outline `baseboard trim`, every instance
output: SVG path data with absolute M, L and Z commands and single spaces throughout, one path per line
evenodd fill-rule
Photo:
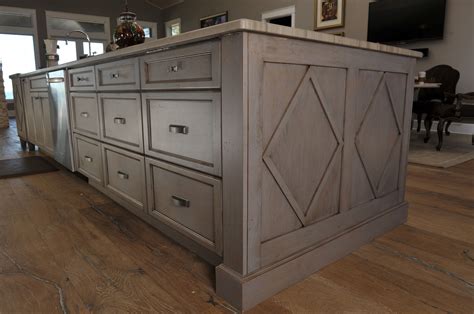
M 452 133 L 457 134 L 461 134 L 470 135 L 474 134 L 474 124 L 455 122 L 453 122 L 448 130 Z M 432 132 L 436 132 L 438 123 L 438 121 L 433 121 L 433 124 L 431 130 Z M 417 120 L 413 120 L 413 126 L 412 130 L 416 130 L 417 126 Z M 424 124 L 424 120 L 422 120 L 421 123 L 421 131 L 424 132 L 425 130 Z
M 382 215 L 341 236 L 308 251 L 284 263 L 265 271 L 250 275 L 246 277 L 242 277 L 224 265 L 216 267 L 216 286 L 217 294 L 222 297 L 233 306 L 240 310 L 248 310 L 270 297 L 288 287 L 300 281 L 329 264 L 349 254 L 361 246 L 372 241 L 373 239 L 406 222 L 408 209 L 407 202 L 388 210 Z

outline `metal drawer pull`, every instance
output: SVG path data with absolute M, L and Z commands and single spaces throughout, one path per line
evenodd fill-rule
M 123 125 L 126 124 L 126 119 L 124 118 L 116 117 L 115 119 L 114 117 L 114 122 L 115 124 L 119 124 Z
M 85 156 L 84 158 L 86 162 L 91 163 L 93 162 L 93 158 L 89 157 L 90 156 Z
M 87 112 L 82 112 L 80 115 L 85 118 L 88 118 L 89 117 L 89 113 Z
M 169 66 L 168 69 L 168 73 L 172 73 L 171 72 L 175 73 L 179 71 L 180 69 L 179 65 L 172 65 L 174 66 Z
M 171 196 L 173 204 L 173 205 L 177 207 L 185 207 L 189 208 L 190 206 L 190 201 L 180 197 L 173 195 Z
M 120 171 L 118 171 L 117 174 L 120 179 L 127 180 L 129 179 L 129 175 Z
M 188 134 L 189 132 L 189 127 L 181 125 L 169 125 L 169 131 L 170 133 L 181 134 Z
M 84 81 L 89 81 L 89 77 L 77 77 L 77 81 L 79 82 Z
M 111 76 L 111 78 L 116 79 L 120 77 L 119 73 L 112 73 Z

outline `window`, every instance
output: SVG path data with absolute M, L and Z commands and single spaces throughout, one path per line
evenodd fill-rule
M 145 34 L 145 42 L 150 40 L 153 39 L 157 39 L 157 23 L 144 21 L 137 21 L 137 23 L 143 27 Z
M 295 27 L 295 6 L 290 6 L 288 7 L 282 8 L 265 12 L 262 15 L 262 21 L 274 24 L 291 27 Z
M 69 62 L 77 60 L 83 57 L 89 56 L 89 44 L 85 35 L 80 32 L 71 32 L 74 31 L 81 31 L 87 33 L 91 41 L 91 55 L 98 55 L 105 52 L 105 47 L 110 41 L 110 19 L 106 17 L 87 15 L 66 13 L 62 12 L 46 11 L 47 29 L 48 37 L 58 40 L 58 44 L 59 48 L 57 52 L 59 56 L 59 64 L 63 64 Z
M 181 20 L 180 18 L 176 18 L 178 19 L 171 20 L 165 23 L 166 32 L 166 36 L 169 37 L 179 35 L 181 32 Z
M 6 98 L 9 100 L 13 99 L 13 92 L 12 83 L 9 76 L 16 73 L 22 73 L 34 71 L 39 63 L 37 48 L 38 50 L 36 28 L 36 14 L 34 10 L 0 6 L 0 60 L 2 64 Z

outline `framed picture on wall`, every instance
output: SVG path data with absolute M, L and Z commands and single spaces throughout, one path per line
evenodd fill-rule
M 228 11 L 206 17 L 200 19 L 200 24 L 201 28 L 203 28 L 228 22 Z
M 344 26 L 345 4 L 345 0 L 315 0 L 315 30 L 319 30 L 324 29 L 340 27 Z

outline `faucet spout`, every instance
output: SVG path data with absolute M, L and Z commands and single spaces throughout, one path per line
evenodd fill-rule
M 91 43 L 91 41 L 89 35 L 85 32 L 81 30 L 74 30 L 69 32 L 66 34 L 66 38 L 65 42 L 67 46 L 68 42 L 68 38 L 69 39 L 71 34 L 74 33 L 79 33 L 84 34 L 88 42 L 89 54 L 89 56 L 92 56 Z

